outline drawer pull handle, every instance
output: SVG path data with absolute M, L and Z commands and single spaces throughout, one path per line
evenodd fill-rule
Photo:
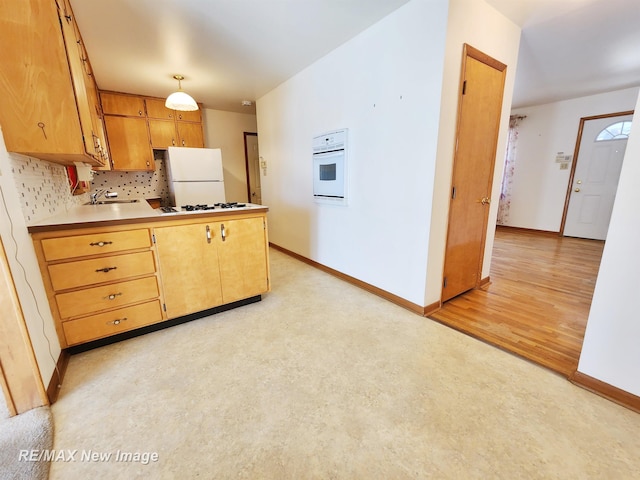
M 105 267 L 100 269 L 96 269 L 95 271 L 96 273 L 101 272 L 107 273 L 108 272 L 112 270 L 114 270 L 118 268 L 114 266 L 115 267 Z
M 127 320 L 127 317 L 124 317 L 120 319 L 116 319 L 111 321 L 107 321 L 106 324 L 109 325 L 118 325 L 122 322 Z
M 113 243 L 112 241 L 101 241 L 97 242 L 93 242 L 88 245 L 93 246 L 95 246 L 102 247 L 106 245 L 109 245 Z
M 122 295 L 121 291 L 120 293 L 117 293 L 111 294 L 103 298 L 110 300 L 114 300 L 117 296 L 121 296 Z

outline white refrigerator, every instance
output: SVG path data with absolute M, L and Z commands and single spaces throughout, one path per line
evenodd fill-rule
M 170 198 L 173 205 L 178 208 L 188 205 L 212 205 L 218 203 L 226 203 L 225 194 L 221 149 L 177 147 L 168 147 L 166 159 Z

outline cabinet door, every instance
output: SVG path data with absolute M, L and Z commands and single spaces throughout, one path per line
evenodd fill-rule
M 100 94 L 103 113 L 106 114 L 122 115 L 138 117 L 145 117 L 145 107 L 143 98 L 133 95 L 129 95 L 110 92 L 101 92 Z
M 83 145 L 75 97 L 55 1 L 45 2 L 33 0 L 16 2 L 0 1 L 0 43 L 3 47 L 0 56 L 0 96 L 2 104 L 0 111 L 0 121 L 7 150 L 63 163 L 68 160 L 87 161 Z
M 155 166 L 152 149 L 150 144 L 146 118 L 124 117 L 119 116 L 105 115 L 104 117 L 107 134 L 113 167 L 114 170 L 154 170 Z
M 202 122 L 201 113 L 201 109 L 193 111 L 176 111 L 175 116 L 176 120 L 181 121 L 201 123 Z
M 179 144 L 178 146 L 200 148 L 204 147 L 204 142 L 202 124 L 198 123 L 179 122 L 178 120 L 177 125 Z
M 266 237 L 266 228 L 262 217 L 245 219 L 224 221 L 217 224 L 219 260 L 220 266 L 223 300 L 225 304 L 238 300 L 261 294 L 268 291 L 268 267 Z
M 159 149 L 166 149 L 167 147 L 176 145 L 176 128 L 174 120 L 166 120 L 148 119 L 149 129 L 152 147 Z
M 219 234 L 213 222 L 187 225 L 160 227 L 154 229 L 159 265 L 166 308 L 168 318 L 174 318 L 184 315 L 208 309 L 222 304 L 222 294 L 220 282 L 217 246 Z
M 95 133 L 93 129 L 93 122 L 85 80 L 83 59 L 81 49 L 81 44 L 76 36 L 75 18 L 72 13 L 71 8 L 67 1 L 60 2 L 59 11 L 59 16 L 70 70 L 73 82 L 81 128 L 86 152 L 97 159 L 101 159 L 94 143 Z
M 175 111 L 171 109 L 166 108 L 164 99 L 156 98 L 145 98 L 145 102 L 147 111 L 147 115 L 149 118 L 169 120 L 175 120 Z

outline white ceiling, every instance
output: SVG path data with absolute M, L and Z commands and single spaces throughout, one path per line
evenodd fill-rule
M 242 99 L 255 100 L 390 13 L 409 0 L 70 0 L 100 88 L 110 90 L 164 97 L 177 88 L 177 82 L 172 78 L 174 74 L 184 74 L 183 89 L 208 108 L 240 112 L 256 111 L 241 106 Z
M 513 103 L 514 107 L 526 106 L 577 97 L 640 85 L 640 2 L 636 0 L 485 0 L 523 27 L 516 76 Z
M 241 100 L 254 100 L 404 4 L 406 0 L 70 0 L 101 89 L 164 97 L 177 87 L 173 74 L 184 74 L 183 88 L 206 107 L 228 111 L 255 112 L 253 108 L 241 107 Z M 637 0 L 485 0 L 523 28 L 513 106 L 522 106 L 640 85 L 640 11 Z

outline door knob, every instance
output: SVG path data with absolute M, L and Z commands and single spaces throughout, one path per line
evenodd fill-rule
M 485 205 L 490 204 L 490 198 L 486 197 L 482 198 L 481 201 L 482 205 Z

